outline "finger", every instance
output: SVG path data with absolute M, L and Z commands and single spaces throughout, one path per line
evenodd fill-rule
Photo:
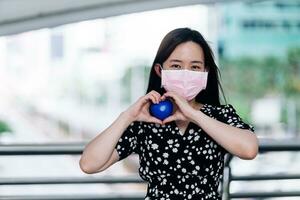
M 156 92 L 158 91 L 153 90 L 150 92 L 148 92 L 156 95 L 159 95 L 160 97 L 160 93 Z
M 155 95 L 158 102 L 159 102 L 161 98 L 161 94 L 154 90 L 153 91 L 154 96 Z
M 149 109 L 150 105 L 152 102 L 148 100 L 147 102 L 143 104 L 141 108 L 143 112 L 144 111 L 149 112 Z
M 159 95 L 160 97 L 160 93 L 156 92 L 158 91 L 153 90 L 150 92 L 148 93 L 153 93 Z
M 145 95 L 146 96 L 142 96 L 136 101 L 140 104 L 144 104 L 142 103 L 147 102 L 147 96 Z
M 156 99 L 155 98 L 152 94 L 147 94 L 149 95 L 146 95 L 147 100 L 150 100 L 154 103 L 156 103 Z
M 167 98 L 165 96 L 160 96 L 162 97 L 159 99 L 164 100 Z
M 165 94 L 164 92 L 163 98 L 170 97 L 174 99 L 175 101 L 177 97 L 178 96 L 174 95 L 174 93 L 170 92 L 166 92 Z
M 139 99 L 134 103 L 136 107 L 137 106 L 139 109 L 142 108 L 148 101 L 146 97 L 147 96 L 143 96 L 139 97 Z
M 146 121 L 160 124 L 162 124 L 162 121 L 154 117 L 148 117 L 150 118 Z
M 172 115 L 163 120 L 162 124 L 164 124 L 168 123 L 172 121 L 175 121 L 176 119 L 175 115 Z
M 163 101 L 167 99 L 172 100 L 170 101 L 174 101 L 175 100 L 171 97 L 172 98 L 168 98 L 168 96 L 162 96 L 160 99 Z
M 154 92 L 153 95 L 155 96 L 157 103 L 159 103 L 161 95 L 157 92 Z
M 174 92 L 168 91 L 170 92 L 166 92 L 165 95 L 164 93 L 165 97 L 171 97 L 170 99 L 174 101 L 174 103 L 179 104 L 181 104 L 186 101 L 183 97 Z
M 162 96 L 161 100 L 166 100 L 167 99 L 169 100 L 173 103 L 174 107 L 177 103 L 175 99 L 171 97 L 167 96 Z
M 155 97 L 157 103 L 159 103 L 161 95 L 157 92 L 153 90 L 150 94 Z
M 159 103 L 159 99 L 154 93 L 150 94 L 155 98 L 155 103 Z
M 153 90 L 147 94 L 152 95 L 153 95 L 157 101 L 158 104 L 161 96 L 157 91 Z
M 148 102 L 150 102 L 148 101 L 152 99 L 150 98 L 149 94 L 147 94 L 145 95 L 140 97 L 138 101 L 138 103 L 142 106 Z

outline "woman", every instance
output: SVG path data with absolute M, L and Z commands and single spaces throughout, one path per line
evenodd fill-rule
M 162 40 L 151 69 L 147 94 L 141 97 L 126 110 L 122 112 L 114 122 L 100 134 L 86 145 L 80 161 L 80 168 L 87 173 L 95 173 L 103 171 L 116 162 L 121 160 L 133 153 L 138 153 L 140 162 L 139 173 L 142 179 L 148 182 L 148 187 L 145 199 L 221 199 L 218 189 L 219 183 L 222 177 L 224 156 L 227 152 L 243 159 L 254 159 L 258 151 L 258 141 L 252 126 L 243 122 L 231 104 L 220 105 L 219 90 L 218 69 L 214 61 L 213 54 L 208 44 L 199 32 L 186 28 L 179 28 L 168 33 Z M 166 98 L 171 99 L 175 107 L 172 115 L 162 121 L 149 114 L 149 107 L 151 103 L 158 103 Z

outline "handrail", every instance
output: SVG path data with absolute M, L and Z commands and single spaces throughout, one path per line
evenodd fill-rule
M 234 156 L 227 154 L 225 162 L 224 178 L 222 192 L 224 194 L 224 199 L 245 198 L 251 198 L 260 197 L 264 198 L 273 197 L 288 197 L 295 196 L 300 197 L 300 191 L 282 191 L 260 192 L 240 192 L 230 193 L 230 184 L 234 181 L 258 181 L 273 180 L 296 179 L 300 179 L 300 174 L 264 174 L 246 175 L 240 176 L 232 175 L 230 163 Z M 85 142 L 75 143 L 55 143 L 33 144 L 8 144 L 0 145 L 0 155 L 5 156 L 39 155 L 77 155 L 81 154 L 86 144 Z M 103 183 L 109 184 L 122 183 L 146 183 L 140 177 L 133 175 L 135 176 L 117 177 L 108 176 L 96 177 L 50 177 L 28 178 L 4 178 L 0 179 L 0 185 L 12 185 L 57 184 L 80 184 Z M 81 195 L 74 197 L 75 196 L 61 195 L 52 195 L 50 196 L 46 195 L 28 196 L 0 196 L 0 199 L 15 199 L 13 200 L 22 199 L 68 199 L 85 199 L 89 200 L 94 199 L 143 199 L 143 195 L 125 195 L 113 194 L 111 195 Z M 280 152 L 284 151 L 291 152 L 296 152 L 300 151 L 300 140 L 296 139 L 280 139 L 282 140 L 267 139 L 259 138 L 259 153 L 274 152 Z
M 130 183 L 147 183 L 137 175 L 117 176 L 111 176 L 105 175 L 107 176 L 95 177 L 49 177 L 27 178 L 1 178 L 0 181 L 0 185 L 26 185 L 31 184 L 29 185 L 38 184 L 73 184 L 94 183 L 102 183 L 109 184 Z
M 259 138 L 259 151 L 260 153 L 269 152 L 274 152 L 281 151 L 279 152 L 286 151 L 300 151 L 300 139 L 295 138 L 285 139 L 275 139 Z
M 126 194 L 118 194 L 112 193 L 110 194 L 104 194 L 98 195 L 100 194 L 96 194 L 80 195 L 82 194 L 70 195 L 18 195 L 0 196 L 0 200 L 121 200 L 119 199 L 126 200 L 144 200 L 145 198 L 144 199 L 145 194 L 144 193 Z
M 238 176 L 232 175 L 231 178 L 232 181 L 257 181 L 264 180 L 262 181 L 269 180 L 285 180 L 300 179 L 300 174 L 290 174 L 276 173 L 278 174 L 274 174 L 256 175 L 240 175 Z
M 84 141 L 80 143 L 55 143 L 33 144 L 6 144 L 0 145 L 0 155 L 61 155 L 65 154 L 72 155 L 76 155 L 81 154 L 86 144 Z M 300 151 L 300 140 L 290 139 L 283 139 L 279 140 L 269 139 L 260 139 L 260 143 L 259 150 L 260 153 L 268 152 L 273 151 L 271 152 L 280 151 Z
M 5 156 L 11 155 L 15 156 L 16 155 L 62 155 L 66 154 L 71 155 L 76 155 L 81 154 L 86 144 L 84 143 L 76 143 L 72 144 L 68 143 L 45 143 L 43 144 L 10 144 L 0 145 L 0 155 L 7 155 Z

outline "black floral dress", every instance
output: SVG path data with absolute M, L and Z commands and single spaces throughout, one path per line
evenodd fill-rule
M 227 152 L 224 148 L 217 143 L 205 132 L 197 125 L 191 122 L 188 125 L 183 135 L 174 121 L 163 125 L 137 121 L 133 121 L 127 128 L 119 140 L 115 147 L 121 160 L 133 153 L 139 154 L 139 174 L 142 179 L 148 182 L 147 193 L 145 197 L 146 200 L 153 199 L 167 200 L 188 199 L 200 200 L 215 199 L 220 200 L 222 195 L 218 193 L 218 187 L 223 175 L 224 161 L 224 157 Z M 209 116 L 220 121 L 239 128 L 254 131 L 253 126 L 242 121 L 231 104 L 215 106 L 204 104 L 200 111 Z

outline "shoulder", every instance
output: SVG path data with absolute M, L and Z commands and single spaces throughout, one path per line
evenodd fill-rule
M 221 112 L 222 113 L 236 112 L 236 111 L 232 104 L 225 104 L 217 106 L 216 105 L 216 110 Z
M 205 109 L 208 114 L 216 119 L 221 120 L 219 121 L 224 121 L 225 119 L 235 117 L 233 118 L 239 117 L 236 111 L 236 110 L 232 104 L 226 104 L 214 105 L 206 104 L 205 107 Z
M 254 127 L 250 124 L 249 124 L 244 121 L 243 120 L 237 112 L 233 105 L 231 104 L 225 104 L 221 105 L 211 106 L 213 110 L 214 115 L 216 119 L 225 123 L 244 129 L 248 129 L 254 132 Z
M 205 104 L 205 108 L 212 111 L 217 114 L 224 114 L 229 113 L 236 112 L 236 111 L 232 104 L 227 104 L 215 105 Z

